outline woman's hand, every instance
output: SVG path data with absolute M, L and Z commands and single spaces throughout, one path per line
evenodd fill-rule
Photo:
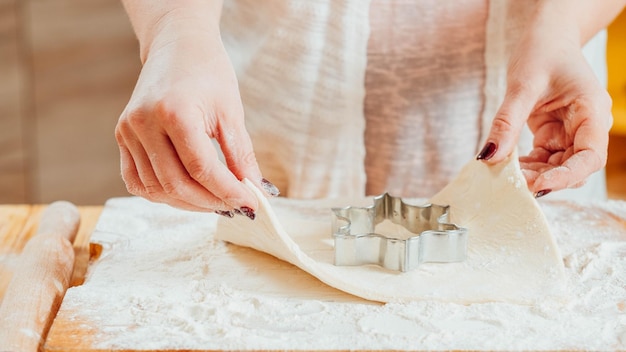
M 507 77 L 507 89 L 504 100 L 496 115 L 484 148 L 477 157 L 490 163 L 500 162 L 514 150 L 523 126 L 526 121 L 534 137 L 533 148 L 529 155 L 520 158 L 522 170 L 528 182 L 529 189 L 537 196 L 542 196 L 552 191 L 582 186 L 590 175 L 606 165 L 609 130 L 612 124 L 611 100 L 607 92 L 599 83 L 582 54 L 578 31 L 567 31 L 568 24 L 552 20 L 539 21 L 527 30 L 510 58 Z
M 232 217 L 234 213 L 245 215 L 253 219 L 258 205 L 255 196 L 240 181 L 246 177 L 271 195 L 277 195 L 278 191 L 272 184 L 263 179 L 255 158 L 251 142 L 244 125 L 244 115 L 236 78 L 231 64 L 218 35 L 204 32 L 186 31 L 179 35 L 171 31 L 163 40 L 153 40 L 133 94 L 116 127 L 116 137 L 120 151 L 123 178 L 130 193 L 155 201 L 190 210 L 209 211 Z M 225 157 L 226 165 L 220 161 L 212 139 L 217 141 Z

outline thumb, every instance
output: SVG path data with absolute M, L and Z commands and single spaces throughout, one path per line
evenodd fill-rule
M 482 149 L 477 156 L 477 160 L 483 160 L 494 164 L 503 161 L 506 157 L 512 153 L 516 146 L 522 129 L 533 109 L 538 98 L 530 89 L 521 87 L 521 85 L 516 85 L 514 88 L 508 87 L 503 101 L 493 120 L 489 134 Z

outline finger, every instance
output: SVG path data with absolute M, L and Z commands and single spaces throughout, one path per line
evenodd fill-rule
M 181 118 L 174 123 L 165 124 L 166 131 L 181 161 L 190 177 L 221 200 L 232 208 L 242 210 L 247 213 L 255 210 L 258 206 L 256 198 L 253 193 L 244 186 L 228 169 L 225 165 L 221 163 L 203 123 L 203 116 L 197 111 L 192 111 L 183 108 L 176 111 L 181 116 L 186 116 L 185 120 Z
M 565 161 L 562 165 L 551 168 L 541 173 L 536 179 L 531 190 L 536 193 L 547 190 L 554 191 L 569 188 L 575 188 L 583 184 L 590 175 L 601 168 L 602 164 L 598 155 L 593 150 L 583 150 L 573 155 Z
M 532 156 L 520 157 L 520 165 L 525 165 L 521 167 L 531 167 L 538 170 L 538 166 L 544 166 L 549 168 L 560 165 L 568 158 L 573 154 L 572 148 L 568 148 L 568 149 L 564 151 L 548 152 L 550 151 L 532 153 L 534 154 Z
M 535 147 L 527 156 L 519 157 L 520 166 L 522 173 L 527 181 L 527 185 L 529 190 L 533 189 L 536 180 L 541 173 L 557 166 L 549 163 L 550 160 L 553 153 L 546 149 L 539 147 Z
M 134 161 L 130 152 L 125 145 L 119 144 L 120 158 L 121 168 L 122 174 L 122 178 L 125 183 L 128 193 L 139 196 L 144 196 L 144 188 L 140 178 Z
M 522 170 L 526 170 L 535 172 L 539 174 L 547 171 L 548 170 L 558 166 L 560 165 L 552 165 L 544 162 L 536 161 L 537 162 L 534 161 L 530 162 L 526 162 L 520 163 L 520 167 Z
M 186 171 L 169 138 L 162 133 L 150 139 L 150 143 L 144 142 L 152 167 L 164 193 L 171 199 L 175 199 L 183 202 L 205 211 L 212 211 L 216 210 L 225 211 L 233 209 L 196 181 L 192 179 Z
M 548 164 L 553 165 L 558 165 L 562 164 L 565 160 L 569 159 L 574 153 L 572 148 L 568 148 L 564 151 L 558 151 L 551 154 L 547 161 Z
M 547 162 L 552 154 L 553 153 L 548 150 L 540 147 L 535 147 L 527 156 L 523 156 L 519 157 L 519 160 L 521 164 L 525 163 L 540 162 L 547 163 Z
M 557 166 L 543 161 L 529 160 L 531 161 L 520 161 L 520 167 L 523 174 L 526 179 L 529 190 L 534 189 L 534 185 L 538 177 L 543 173 Z
M 503 103 L 501 105 L 492 123 L 490 131 L 483 148 L 478 154 L 477 159 L 486 161 L 490 163 L 497 163 L 503 161 L 507 156 L 511 154 L 516 146 L 522 129 L 533 109 L 538 99 L 538 95 L 525 84 L 515 83 L 508 86 Z
M 536 179 L 539 175 L 540 174 L 536 171 L 532 169 L 523 169 L 521 170 L 526 180 L 528 189 L 532 189 L 533 186 Z
M 133 163 L 138 179 L 133 179 L 134 184 L 141 185 L 141 189 L 133 188 L 134 194 L 141 193 L 140 195 L 151 200 L 161 202 L 162 200 L 162 189 L 156 176 L 152 169 L 152 166 L 144 149 L 138 139 L 132 131 L 127 130 L 120 132 L 122 133 L 123 143 Z
M 255 156 L 251 139 L 245 127 L 244 118 L 229 119 L 218 125 L 219 132 L 217 138 L 225 158 L 226 163 L 229 169 L 239 180 L 247 179 L 254 183 L 258 188 L 263 190 L 269 196 L 278 196 L 280 192 L 277 187 L 268 180 L 263 178 Z M 231 113 L 235 116 L 243 116 L 243 112 L 239 108 Z
M 165 203 L 178 208 L 195 211 L 207 211 L 206 208 L 199 207 L 179 199 L 168 198 L 164 193 L 159 181 L 155 174 L 144 150 L 142 145 L 138 142 L 138 138 L 127 128 L 118 128 L 117 137 L 120 153 L 122 168 L 122 177 L 126 185 L 127 189 L 131 194 L 142 197 L 154 202 Z

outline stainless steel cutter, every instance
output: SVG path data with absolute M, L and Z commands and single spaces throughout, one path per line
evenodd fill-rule
M 422 263 L 429 262 L 447 263 L 464 261 L 466 257 L 467 239 L 467 230 L 449 222 L 449 206 L 430 204 L 419 206 L 407 204 L 400 198 L 386 193 L 374 198 L 373 205 L 364 207 L 349 206 L 341 208 L 332 208 L 332 230 L 335 246 L 335 265 L 343 266 L 376 264 L 391 270 L 408 271 L 415 269 Z M 392 238 L 375 232 L 375 226 L 387 219 L 416 235 L 406 239 Z

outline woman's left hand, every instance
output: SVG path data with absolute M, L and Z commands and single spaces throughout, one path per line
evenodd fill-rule
M 563 33 L 562 28 L 538 25 L 527 30 L 510 58 L 507 75 L 507 89 L 504 100 L 495 117 L 485 146 L 477 157 L 491 164 L 503 161 L 515 148 L 522 128 L 526 122 L 534 136 L 533 148 L 529 155 L 520 157 L 521 168 L 527 180 L 529 188 L 536 196 L 542 196 L 552 191 L 582 186 L 590 175 L 604 167 L 607 159 L 608 133 L 612 124 L 611 99 L 607 92 L 600 84 L 581 52 L 579 40 L 574 36 L 564 38 L 558 34 Z

